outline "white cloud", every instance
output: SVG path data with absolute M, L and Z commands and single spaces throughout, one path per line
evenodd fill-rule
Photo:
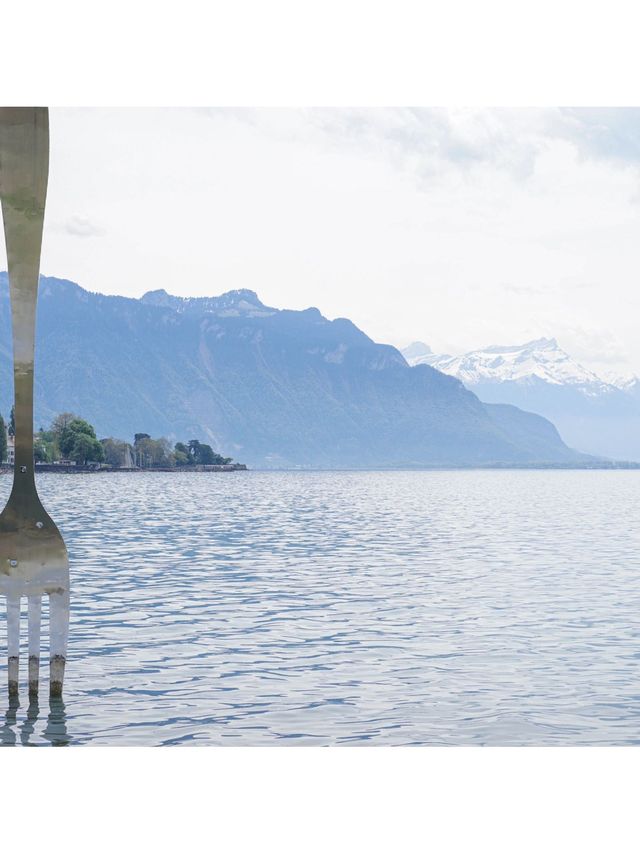
M 100 236 L 104 234 L 104 229 L 94 223 L 86 217 L 78 215 L 73 215 L 66 220 L 63 224 L 56 229 L 72 236 L 84 238 L 89 237 Z

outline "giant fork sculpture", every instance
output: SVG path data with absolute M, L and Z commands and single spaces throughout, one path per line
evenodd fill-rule
M 50 695 L 60 697 L 63 685 L 69 617 L 69 576 L 67 552 L 62 536 L 40 502 L 35 485 L 33 446 L 33 388 L 36 302 L 48 173 L 49 145 L 48 112 L 45 108 L 0 108 L 0 195 L 4 225 L 11 297 L 14 358 L 15 408 L 15 460 L 13 486 L 7 505 L 0 515 L 0 591 L 7 599 L 8 683 L 10 696 L 18 693 L 19 669 L 20 606 L 22 596 L 28 599 L 29 694 L 33 696 L 38 693 L 41 609 L 42 596 L 48 593 L 50 606 Z

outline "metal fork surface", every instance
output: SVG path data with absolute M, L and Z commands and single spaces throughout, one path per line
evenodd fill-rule
M 36 490 L 33 448 L 33 392 L 36 308 L 43 225 L 48 175 L 49 141 L 48 112 L 46 108 L 0 108 L 0 196 L 3 216 L 11 298 L 14 360 L 15 408 L 15 459 L 12 491 L 0 518 L 0 593 L 6 597 L 7 613 L 8 679 L 9 695 L 17 695 L 19 682 L 20 599 L 28 599 L 29 694 L 38 694 L 42 595 L 49 595 L 50 661 L 50 695 L 62 695 L 69 622 L 69 573 L 67 552 L 62 536 L 42 505 Z

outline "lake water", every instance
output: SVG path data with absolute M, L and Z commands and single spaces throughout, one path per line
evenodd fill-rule
M 40 475 L 38 482 L 43 501 L 65 535 L 71 558 L 72 596 L 71 633 L 64 704 L 49 706 L 45 666 L 41 704 L 29 706 L 23 684 L 19 708 L 7 700 L 4 601 L 0 606 L 0 739 L 3 744 L 138 745 L 619 745 L 640 743 L 640 471 L 456 471 L 452 472 L 341 472 L 193 474 Z M 0 499 L 7 498 L 11 477 L 0 477 Z M 25 678 L 27 647 L 23 647 L 21 678 Z

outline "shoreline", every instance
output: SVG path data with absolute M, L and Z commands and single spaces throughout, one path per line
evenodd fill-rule
M 250 468 L 242 463 L 214 466 L 189 466 L 146 468 L 98 468 L 91 466 L 74 466 L 47 464 L 36 464 L 34 473 L 75 474 L 160 473 L 184 474 L 205 473 L 231 473 L 239 471 L 252 471 L 261 473 L 278 472 L 304 473 L 343 472 L 411 472 L 496 471 L 522 470 L 527 471 L 627 471 L 640 470 L 640 463 L 632 462 L 603 462 L 588 464 L 550 463 L 529 463 L 458 465 L 453 464 L 410 466 L 333 467 L 306 467 Z M 0 466 L 0 476 L 12 474 L 13 466 L 3 462 Z
M 247 465 L 240 463 L 235 463 L 227 465 L 197 465 L 153 468 L 123 467 L 119 468 L 71 465 L 44 464 L 40 463 L 35 465 L 35 473 L 76 474 L 101 474 L 124 473 L 210 473 L 244 471 L 248 470 Z M 0 468 L 0 475 L 13 473 L 13 466 L 3 462 Z

